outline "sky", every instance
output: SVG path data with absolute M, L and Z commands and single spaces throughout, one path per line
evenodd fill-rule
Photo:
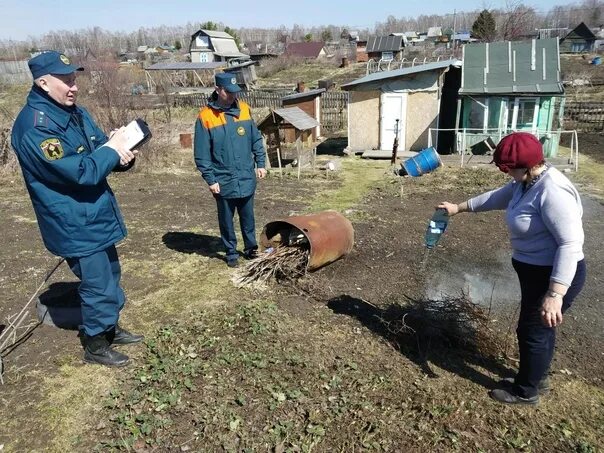
M 156 1 L 152 0 L 48 0 L 44 1 L 26 0 L 0 0 L 0 40 L 25 40 L 28 36 L 39 37 L 52 30 L 68 30 L 73 31 L 97 26 L 109 31 L 132 32 L 141 27 L 184 25 L 188 22 L 221 22 L 233 28 L 249 27 L 274 28 L 284 25 L 289 28 L 296 23 L 306 27 L 331 24 L 348 26 L 352 29 L 373 28 L 377 22 L 383 22 L 390 14 L 398 18 L 434 14 L 453 14 L 454 8 L 458 11 L 473 11 L 485 8 L 506 8 L 506 0 L 432 0 L 428 2 L 413 0 L 379 0 L 374 2 L 343 0 L 296 0 L 292 1 L 260 0 L 201 1 L 179 0 Z M 539 12 L 546 12 L 554 5 L 568 5 L 568 2 L 545 0 L 524 0 L 524 4 L 531 6 Z

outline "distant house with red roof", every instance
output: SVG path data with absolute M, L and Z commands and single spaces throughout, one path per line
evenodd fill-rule
M 297 57 L 307 59 L 316 59 L 327 56 L 325 49 L 325 43 L 322 41 L 319 42 L 295 42 L 287 44 L 284 55 L 293 57 Z

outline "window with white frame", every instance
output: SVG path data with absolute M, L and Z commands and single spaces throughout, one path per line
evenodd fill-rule
M 518 105 L 518 113 L 517 118 L 516 127 L 526 127 L 533 126 L 534 122 L 535 112 L 536 107 L 537 109 L 537 99 L 520 99 Z
M 517 97 L 512 105 L 510 106 L 512 111 L 508 116 L 508 128 L 512 130 L 524 130 L 528 129 L 535 130 L 537 127 L 537 123 L 539 111 L 539 98 L 523 98 Z
M 390 61 L 394 59 L 394 53 L 391 51 L 384 51 L 386 52 L 382 52 L 382 60 L 386 61 Z

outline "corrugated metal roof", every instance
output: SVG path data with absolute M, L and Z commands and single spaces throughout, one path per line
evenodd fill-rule
M 319 95 L 327 90 L 324 88 L 320 88 L 322 89 L 318 89 L 306 91 L 285 96 L 281 98 L 282 101 L 286 101 L 293 100 L 298 98 L 302 98 L 307 97 Z
M 161 63 L 157 63 L 145 69 L 148 70 L 204 70 L 202 69 L 208 70 L 221 68 L 226 66 L 226 62 L 209 62 L 205 63 L 187 62 L 163 62 Z
M 384 71 L 371 74 L 353 81 L 346 84 L 342 85 L 342 89 L 347 90 L 369 83 L 406 76 L 417 73 L 436 70 L 445 68 L 449 66 L 455 66 L 459 67 L 461 64 L 460 60 L 452 59 L 442 61 L 424 64 L 406 68 L 389 71 Z
M 372 52 L 397 51 L 401 50 L 403 47 L 403 36 L 380 36 L 374 37 L 368 39 L 366 51 L 367 53 Z
M 299 130 L 307 130 L 319 126 L 319 122 L 298 107 L 292 107 L 288 108 L 273 109 L 273 112 L 285 120 Z
M 558 38 L 552 38 L 518 42 L 502 42 L 464 45 L 464 56 L 460 94 L 478 94 L 529 93 L 540 94 L 553 93 L 560 94 L 564 92 L 561 81 L 559 62 Z

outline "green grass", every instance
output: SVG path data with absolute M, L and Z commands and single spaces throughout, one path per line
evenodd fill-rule
M 312 211 L 318 211 L 326 209 L 333 209 L 342 212 L 351 208 L 363 199 L 362 198 L 374 185 L 383 180 L 384 174 L 389 170 L 390 166 L 384 161 L 369 161 L 355 157 L 342 160 L 343 168 L 339 176 L 340 184 L 337 188 L 320 192 L 312 202 L 307 210 Z
M 332 324 L 320 310 L 306 317 L 291 314 L 268 300 L 259 299 L 252 302 L 209 308 L 186 320 L 159 328 L 147 345 L 139 366 L 131 370 L 127 381 L 113 390 L 106 402 L 106 416 L 112 421 L 98 448 L 148 448 L 164 451 L 186 444 L 193 451 L 314 451 L 391 451 L 403 445 L 435 451 L 467 451 L 511 449 L 521 451 L 538 450 L 546 444 L 559 451 L 594 451 L 599 442 L 598 428 L 604 420 L 601 411 L 604 400 L 602 391 L 574 381 L 539 409 L 502 407 L 486 400 L 478 386 L 438 368 L 439 380 L 427 379 L 418 368 L 408 363 L 393 348 L 387 348 L 375 337 L 357 334 L 345 324 Z M 574 399 L 569 395 L 591 395 L 589 399 Z M 567 418 L 573 406 L 572 419 Z

